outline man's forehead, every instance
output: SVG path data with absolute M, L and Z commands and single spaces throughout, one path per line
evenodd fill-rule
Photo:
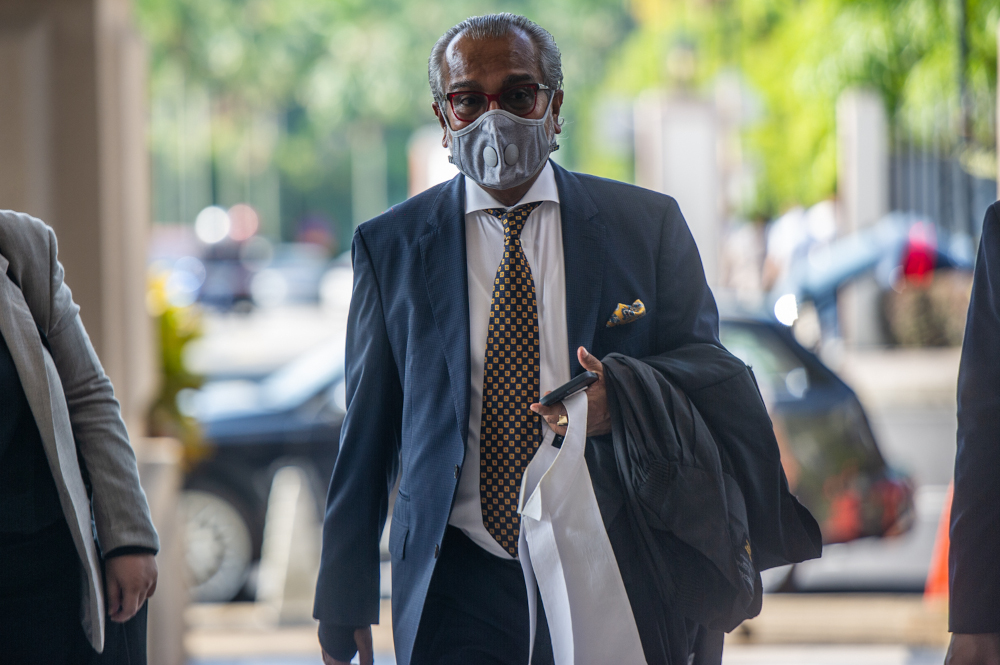
M 451 88 L 456 83 L 476 83 L 485 87 L 507 79 L 512 80 L 541 82 L 541 69 L 538 62 L 537 49 L 529 37 L 518 29 L 503 37 L 478 39 L 462 34 L 449 44 L 443 57 L 442 72 L 445 86 Z

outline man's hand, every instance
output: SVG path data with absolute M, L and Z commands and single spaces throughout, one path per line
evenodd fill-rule
M 108 615 L 113 621 L 124 622 L 132 618 L 142 606 L 146 599 L 152 596 L 156 588 L 158 573 L 154 556 L 150 554 L 129 554 L 110 558 L 105 563 L 105 581 Z
M 373 665 L 373 646 L 371 626 L 355 629 L 354 636 L 355 641 L 358 651 L 359 661 L 360 665 Z M 337 660 L 330 656 L 325 650 L 321 648 L 322 658 L 324 665 L 350 665 L 350 662 Z
M 944 665 L 1000 665 L 1000 633 L 966 634 L 955 633 L 952 637 Z
M 603 365 L 598 359 L 581 346 L 577 353 L 579 362 L 585 370 L 595 372 L 598 376 L 598 380 L 586 389 L 588 401 L 587 436 L 596 436 L 609 433 L 611 429 L 611 424 L 607 401 L 606 388 Z M 538 403 L 532 404 L 530 408 L 541 415 L 552 430 L 560 436 L 565 436 L 567 426 L 559 426 L 557 422 L 559 417 L 567 414 L 565 407 L 561 402 L 547 407 Z

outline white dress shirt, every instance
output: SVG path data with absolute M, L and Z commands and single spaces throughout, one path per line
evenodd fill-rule
M 486 345 L 495 275 L 503 258 L 504 233 L 501 221 L 483 210 L 490 208 L 506 208 L 471 179 L 466 178 L 466 207 L 465 212 L 470 334 L 471 387 L 467 451 L 449 524 L 461 529 L 470 539 L 492 554 L 510 559 L 511 555 L 497 542 L 484 526 L 480 496 L 480 441 Z M 530 268 L 535 288 L 539 328 L 540 376 L 540 396 L 570 380 L 568 339 L 566 324 L 566 290 L 559 196 L 551 164 L 546 164 L 539 176 L 517 205 L 539 201 L 543 203 L 531 212 L 521 231 L 521 245 Z M 550 428 L 540 422 L 547 443 L 554 435 Z

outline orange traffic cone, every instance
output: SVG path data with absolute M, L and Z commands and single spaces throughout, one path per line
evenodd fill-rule
M 953 493 L 953 484 L 950 483 L 940 518 L 933 552 L 925 587 L 924 600 L 930 602 L 947 601 L 949 592 L 949 560 L 950 538 L 950 517 Z

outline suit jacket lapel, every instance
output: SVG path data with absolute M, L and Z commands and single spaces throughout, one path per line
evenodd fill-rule
M 565 271 L 567 337 L 569 346 L 571 376 L 578 374 L 582 369 L 577 359 L 577 348 L 582 345 L 590 351 L 598 321 L 605 260 L 605 227 L 600 221 L 597 208 L 589 194 L 576 176 L 552 162 L 560 200 L 562 233 Z
M 75 445 L 71 443 L 69 449 L 73 451 L 72 461 L 68 460 L 59 445 L 53 401 L 53 392 L 64 400 L 61 384 L 52 385 L 39 330 L 21 290 L 6 274 L 7 260 L 0 255 L 0 331 L 10 351 L 31 411 L 39 430 L 45 451 L 54 475 L 65 479 L 70 472 L 65 467 L 77 465 Z M 89 528 L 89 514 L 86 521 Z
M 7 259 L 0 255 L 0 330 L 9 348 L 29 402 L 30 407 L 46 444 L 50 444 L 51 428 L 45 425 L 52 422 L 51 404 L 38 396 L 49 394 L 41 340 L 31 312 L 21 291 L 6 274 L 8 263 Z
M 470 394 L 470 342 L 468 288 L 464 204 L 464 177 L 458 176 L 445 185 L 434 202 L 428 221 L 429 230 L 419 241 L 428 295 L 436 326 L 441 338 L 454 398 L 457 418 L 463 443 L 467 436 Z

